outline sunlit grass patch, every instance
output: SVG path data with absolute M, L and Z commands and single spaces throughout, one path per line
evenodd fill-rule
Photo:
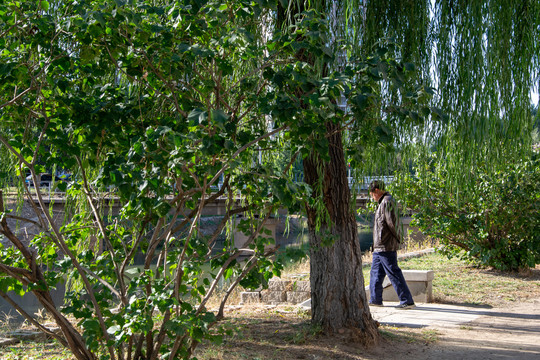
M 54 341 L 48 342 L 21 342 L 17 344 L 0 348 L 1 359 L 4 360 L 71 360 L 76 358 L 69 352 L 69 350 L 63 347 L 58 343 Z

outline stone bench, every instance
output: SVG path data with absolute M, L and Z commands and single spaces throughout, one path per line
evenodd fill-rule
M 415 302 L 422 303 L 426 303 L 433 302 L 432 285 L 432 281 L 434 278 L 434 270 L 402 270 L 405 279 Z M 396 292 L 386 276 L 383 282 L 383 301 L 395 302 L 399 302 Z M 368 300 L 370 299 L 369 286 L 366 286 L 366 296 Z

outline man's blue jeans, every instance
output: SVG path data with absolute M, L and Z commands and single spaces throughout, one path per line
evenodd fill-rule
M 397 251 L 388 251 L 386 252 L 374 252 L 370 275 L 370 303 L 378 304 L 382 304 L 383 282 L 385 275 L 387 275 L 397 294 L 401 304 L 413 304 L 414 301 L 405 280 L 402 272 L 397 263 Z

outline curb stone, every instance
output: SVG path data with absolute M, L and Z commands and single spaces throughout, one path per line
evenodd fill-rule
M 0 338 L 0 347 L 12 345 L 16 344 L 20 342 L 20 340 L 15 338 Z

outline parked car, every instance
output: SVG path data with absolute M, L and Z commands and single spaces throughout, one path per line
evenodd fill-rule
M 67 173 L 62 173 L 57 176 L 63 181 L 67 182 L 71 181 L 72 175 L 73 174 Z
M 52 175 L 48 173 L 43 173 L 38 175 L 39 179 L 40 179 L 39 186 L 42 187 L 50 187 L 53 182 L 56 183 L 60 182 L 65 181 L 65 180 L 57 176 L 54 176 L 54 181 L 53 179 L 53 175 Z M 33 187 L 34 185 L 33 180 L 31 175 L 27 176 L 25 181 L 28 186 Z

